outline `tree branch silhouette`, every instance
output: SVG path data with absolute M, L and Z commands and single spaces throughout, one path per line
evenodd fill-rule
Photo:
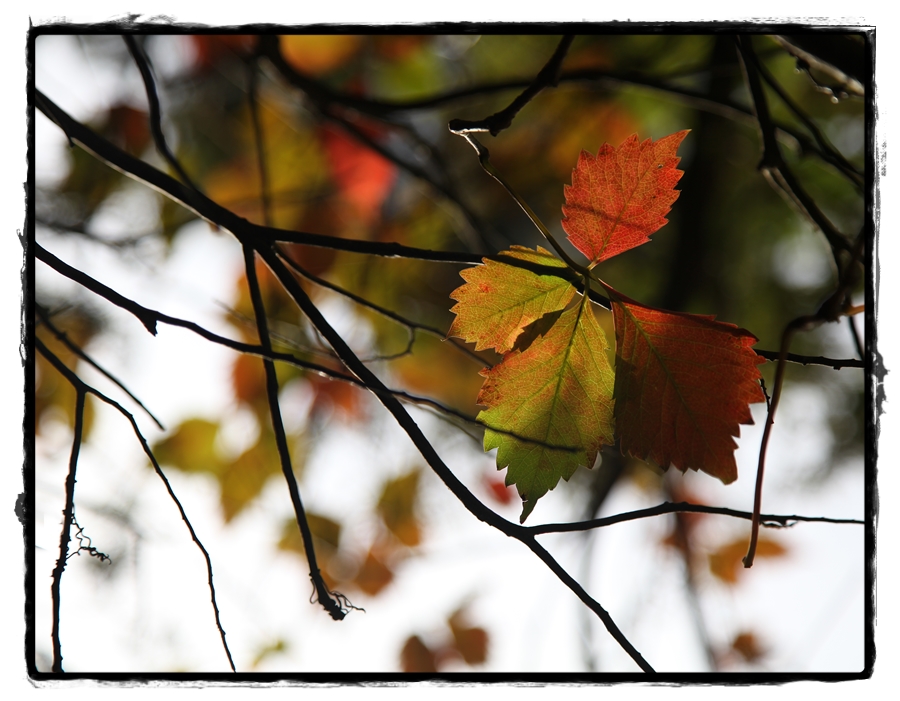
M 64 532 L 61 537 L 60 546 L 61 554 L 68 546 L 70 521 L 74 508 L 74 494 L 75 470 L 81 438 L 81 428 L 78 422 L 83 420 L 84 397 L 90 393 L 117 410 L 128 419 L 144 451 L 164 485 L 170 497 L 174 502 L 193 540 L 203 555 L 207 566 L 208 584 L 217 628 L 232 671 L 236 671 L 231 653 L 226 641 L 216 597 L 211 559 L 208 552 L 199 539 L 183 507 L 158 463 L 132 414 L 118 403 L 84 382 L 73 372 L 35 336 L 34 341 L 35 347 L 75 389 L 78 397 L 76 416 L 76 435 L 77 441 L 73 441 L 73 448 L 66 490 L 67 494 L 66 510 L 64 514 Z M 61 647 L 58 635 L 59 582 L 65 566 L 65 557 L 54 571 L 54 610 L 55 622 L 53 627 L 54 643 L 54 671 L 62 672 L 61 659 Z

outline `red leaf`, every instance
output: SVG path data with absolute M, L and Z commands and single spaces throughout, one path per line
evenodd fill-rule
M 616 424 L 622 451 L 640 459 L 651 459 L 664 469 L 672 465 L 684 472 L 689 468 L 703 471 L 729 483 L 737 478 L 734 436 L 739 436 L 739 424 L 753 423 L 748 404 L 765 400 L 758 382 L 760 375 L 757 365 L 765 361 L 750 348 L 758 340 L 750 333 L 731 324 L 715 321 L 710 317 L 661 311 L 613 296 L 613 304 L 617 341 L 615 399 Z
M 487 490 L 488 495 L 495 501 L 502 505 L 507 505 L 513 500 L 514 492 L 506 484 L 502 478 L 496 479 L 485 477 L 483 483 Z
M 595 264 L 649 241 L 649 236 L 667 223 L 665 216 L 680 193 L 673 189 L 683 173 L 675 167 L 680 160 L 674 153 L 688 132 L 684 130 L 653 142 L 650 138 L 640 143 L 636 134 L 630 137 L 617 149 L 608 144 L 601 146 L 596 157 L 585 151 L 581 152 L 578 163 L 572 174 L 572 185 L 564 188 L 566 203 L 563 207 L 564 218 L 562 224 L 572 244 Z

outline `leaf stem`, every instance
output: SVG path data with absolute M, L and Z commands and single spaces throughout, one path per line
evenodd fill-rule
M 484 146 L 469 132 L 463 129 L 455 130 L 451 127 L 451 132 L 464 138 L 475 150 L 483 170 L 500 184 L 509 194 L 525 213 L 563 261 L 573 270 L 583 276 L 589 275 L 589 270 L 575 262 L 560 245 L 548 229 L 529 206 L 499 174 L 490 161 L 490 154 L 488 149 Z

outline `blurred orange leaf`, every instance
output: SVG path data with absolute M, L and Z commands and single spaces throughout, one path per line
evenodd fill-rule
M 742 561 L 747 551 L 747 539 L 742 537 L 727 543 L 714 552 L 709 554 L 709 565 L 711 573 L 724 582 L 731 584 L 736 583 L 741 572 L 745 570 Z M 764 536 L 760 536 L 757 544 L 756 557 L 777 557 L 784 556 L 787 552 L 786 548 L 777 542 Z
M 760 643 L 754 633 L 745 631 L 737 635 L 734 639 L 731 646 L 732 650 L 736 652 L 748 662 L 755 662 L 764 657 L 767 651 Z
M 306 377 L 314 393 L 312 412 L 320 411 L 329 406 L 340 409 L 346 419 L 360 419 L 363 413 L 362 408 L 360 390 L 348 382 L 328 378 L 311 372 Z
M 352 583 L 365 593 L 371 596 L 375 596 L 393 580 L 394 574 L 388 565 L 384 563 L 380 556 L 375 554 L 374 550 L 370 549 L 363 563 L 359 569 Z
M 466 663 L 472 665 L 482 664 L 487 660 L 488 633 L 482 627 L 471 627 L 465 624 L 463 611 L 457 611 L 447 620 L 452 633 L 455 647 Z
M 403 672 L 410 673 L 432 673 L 437 671 L 436 657 L 434 652 L 416 635 L 412 635 L 406 641 L 400 655 L 401 667 Z
M 365 37 L 359 35 L 333 34 L 331 35 L 288 35 L 279 37 L 281 52 L 287 62 L 299 71 L 318 76 L 326 73 L 344 64 L 354 56 L 362 46 Z

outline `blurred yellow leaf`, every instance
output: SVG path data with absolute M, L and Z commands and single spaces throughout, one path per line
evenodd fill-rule
M 339 547 L 341 531 L 341 524 L 327 517 L 307 511 L 306 516 L 312 534 L 317 555 L 333 553 Z M 282 536 L 278 544 L 278 549 L 305 554 L 301 533 L 294 517 L 284 520 L 282 531 Z
M 199 418 L 191 418 L 179 424 L 168 437 L 157 442 L 151 448 L 158 462 L 185 472 L 208 472 L 216 475 L 220 474 L 225 464 L 214 443 L 219 430 L 219 423 Z

